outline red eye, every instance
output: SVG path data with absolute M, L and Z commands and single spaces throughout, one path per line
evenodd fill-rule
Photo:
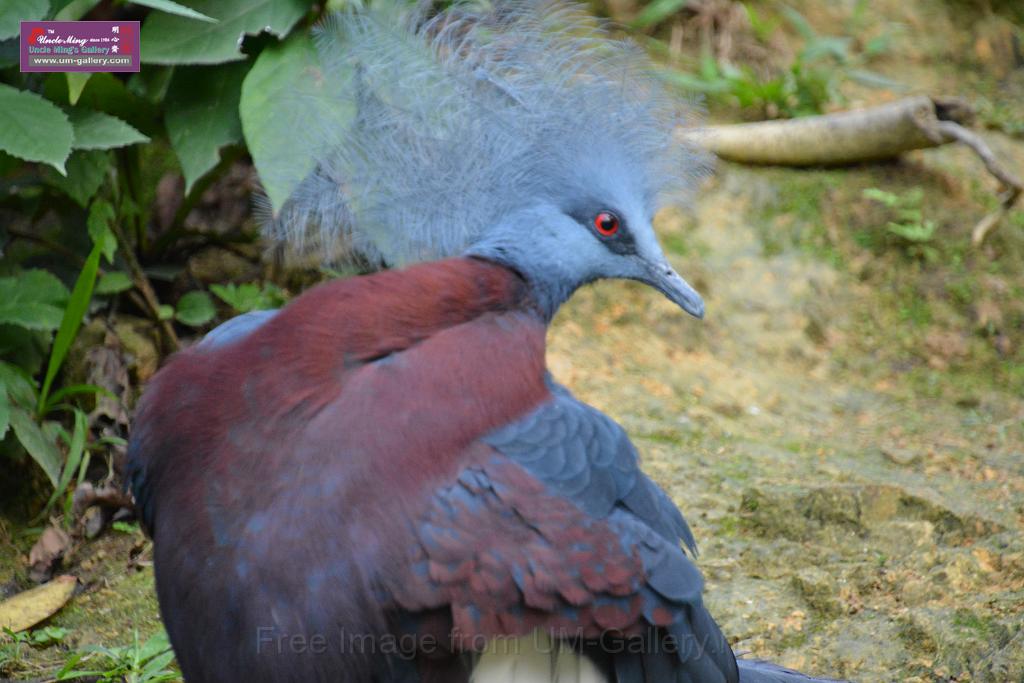
M 603 236 L 608 237 L 613 235 L 618 232 L 620 225 L 620 221 L 617 215 L 608 211 L 603 211 L 595 216 L 594 223 L 595 229 Z

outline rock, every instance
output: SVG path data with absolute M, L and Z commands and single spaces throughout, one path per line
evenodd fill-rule
M 976 590 L 983 579 L 981 569 L 973 556 L 962 550 L 952 557 L 948 562 L 936 566 L 930 573 L 930 577 L 933 582 L 946 585 L 958 592 Z
M 908 466 L 917 463 L 920 459 L 920 454 L 910 449 L 889 445 L 891 446 L 882 446 L 880 450 L 883 456 L 889 461 L 901 466 Z
M 915 552 L 922 548 L 934 546 L 935 542 L 935 526 L 932 522 L 925 520 L 915 520 L 897 519 L 880 523 L 871 530 L 872 536 L 877 539 L 876 545 L 880 544 L 884 547 L 895 549 L 899 555 Z
M 785 492 L 767 492 L 757 487 L 746 489 L 742 495 L 739 512 L 741 518 L 747 526 L 751 527 L 765 535 L 779 536 L 793 540 L 801 540 L 807 537 L 810 531 L 806 518 L 799 513 L 796 507 L 796 497 Z
M 826 617 L 835 617 L 845 612 L 845 608 L 841 599 L 839 584 L 830 574 L 821 569 L 814 567 L 808 567 L 798 570 L 792 577 L 791 584 L 813 610 Z
M 257 263 L 242 257 L 232 251 L 218 247 L 209 247 L 197 253 L 188 260 L 187 272 L 196 280 L 205 284 L 229 281 L 237 281 L 251 279 L 259 275 L 260 268 Z
M 130 355 L 128 367 L 137 383 L 142 384 L 158 370 L 160 358 L 159 347 L 159 336 L 153 324 L 147 320 L 130 316 L 118 315 L 114 323 L 114 330 L 125 352 Z

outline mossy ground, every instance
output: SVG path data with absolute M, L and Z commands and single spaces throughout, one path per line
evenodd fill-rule
M 953 146 L 909 154 L 902 161 L 837 170 L 752 169 L 723 163 L 699 195 L 693 215 L 665 214 L 658 219 L 662 239 L 680 271 L 706 295 L 709 315 L 703 323 L 687 318 L 651 291 L 632 284 L 602 283 L 580 292 L 559 315 L 550 336 L 550 366 L 557 379 L 622 423 L 644 455 L 644 465 L 682 508 L 698 537 L 709 605 L 737 649 L 815 673 L 872 681 L 1024 681 L 1024 225 L 1024 211 L 1018 210 L 980 250 L 970 246 L 970 228 L 993 204 L 995 185 L 968 151 Z M 1019 27 L 1000 14 L 982 16 L 972 3 L 893 0 L 875 3 L 860 29 L 866 34 L 895 30 L 893 47 L 870 67 L 926 93 L 960 94 L 983 104 L 983 122 L 1001 129 L 985 136 L 1017 173 L 1024 172 L 1023 75 L 997 69 L 999 37 Z M 120 646 L 159 628 L 150 570 L 133 568 L 142 536 L 110 532 L 76 551 L 69 568 L 86 586 L 51 623 L 70 629 L 64 645 L 29 651 L 0 673 L 33 678 L 55 669 L 71 649 L 94 643 Z M 929 256 L 916 253 L 887 233 L 885 212 L 862 193 L 872 187 L 900 193 L 922 188 L 924 215 L 939 223 Z M 0 531 L 0 586 L 25 587 L 23 558 L 33 538 L 14 517 Z M 822 33 L 846 33 L 857 2 L 794 3 Z M 851 86 L 844 90 L 851 105 L 876 101 L 879 93 Z

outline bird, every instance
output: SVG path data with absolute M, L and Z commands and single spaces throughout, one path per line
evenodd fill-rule
M 671 498 L 641 470 L 638 452 L 621 426 L 558 383 L 544 361 L 548 324 L 576 289 L 598 280 L 625 279 L 643 282 L 698 319 L 704 315 L 703 299 L 669 263 L 651 224 L 659 207 L 691 198 L 709 165 L 707 156 L 675 138 L 678 127 L 696 125 L 696 107 L 667 88 L 640 47 L 614 36 L 582 6 L 556 0 L 500 0 L 492 4 L 457 2 L 442 10 L 379 3 L 339 15 L 319 28 L 317 43 L 325 103 L 353 114 L 347 126 L 310 119 L 295 133 L 317 142 L 314 162 L 284 206 L 268 217 L 268 235 L 301 250 L 347 254 L 381 270 L 319 284 L 278 310 L 252 312 L 232 319 L 168 360 L 147 386 L 135 413 L 125 472 L 143 526 L 153 539 L 156 589 L 162 617 L 185 681 L 412 683 L 668 682 L 749 683 L 820 681 L 766 662 L 736 657 L 705 605 L 693 533 Z

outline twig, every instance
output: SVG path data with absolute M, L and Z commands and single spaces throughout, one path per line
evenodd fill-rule
M 938 121 L 935 126 L 945 139 L 958 141 L 968 146 L 982 160 L 990 174 L 1000 181 L 1007 189 L 1000 201 L 1000 208 L 982 218 L 972 230 L 972 242 L 975 247 L 980 246 L 989 234 L 1008 213 L 1024 191 L 1024 183 L 1000 163 L 987 144 L 980 136 L 952 121 Z
M 150 282 L 136 256 L 120 225 L 115 222 L 110 225 L 120 246 L 121 252 L 129 269 L 136 288 L 141 293 L 146 305 L 154 319 L 158 322 L 172 351 L 180 350 L 180 342 L 171 324 L 160 316 L 160 304 Z

